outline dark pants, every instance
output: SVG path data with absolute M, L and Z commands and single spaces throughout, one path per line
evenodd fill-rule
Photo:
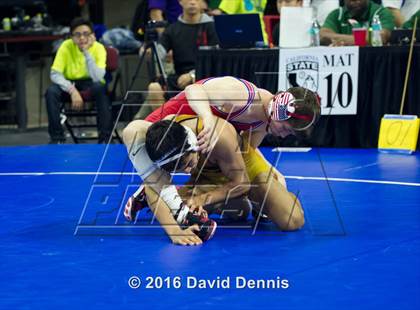
M 162 87 L 162 88 L 166 90 L 164 96 L 165 100 L 167 101 L 182 91 L 184 90 L 178 87 L 178 83 L 177 81 L 179 77 L 179 75 L 175 74 L 169 74 L 167 77 L 167 82 L 166 89 L 165 88 L 164 81 L 162 77 L 160 77 L 157 81 Z
M 106 91 L 106 85 L 96 82 L 96 83 L 89 80 L 84 80 L 82 81 L 75 81 L 76 88 L 80 91 L 90 89 L 91 96 L 95 103 L 98 112 L 97 121 L 98 134 L 100 142 L 106 142 L 111 134 L 113 125 L 112 118 L 111 104 Z M 49 134 L 52 141 L 57 141 L 64 140 L 64 132 L 60 122 L 60 113 L 64 103 L 67 102 L 71 102 L 70 95 L 61 89 L 57 84 L 52 84 L 47 90 L 45 96 L 49 123 L 48 128 Z

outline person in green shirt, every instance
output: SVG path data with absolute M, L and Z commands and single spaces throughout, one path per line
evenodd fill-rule
M 385 44 L 389 41 L 391 33 L 395 26 L 394 22 L 394 18 L 391 12 L 382 6 L 375 3 L 370 0 L 344 0 L 344 6 L 332 11 L 328 16 L 320 32 L 321 42 L 323 45 L 327 45 L 331 44 L 336 45 L 354 45 L 354 39 L 352 33 L 352 25 L 350 20 L 353 20 L 357 22 L 356 26 L 368 28 L 370 27 L 374 17 L 377 16 L 381 22 L 382 28 L 381 34 L 383 43 Z
M 213 15 L 219 15 L 223 13 L 230 14 L 255 14 L 255 13 L 259 14 L 262 32 L 265 44 L 268 44 L 268 36 L 265 29 L 265 24 L 263 19 L 264 15 L 264 11 L 268 0 L 221 0 L 218 9 L 212 11 Z
M 417 18 L 417 27 L 415 28 L 420 28 L 420 10 L 418 10 L 410 19 L 403 24 L 402 28 L 407 29 L 413 29 L 415 20 L 416 16 Z
M 112 132 L 111 104 L 107 94 L 107 90 L 104 77 L 106 72 L 106 49 L 102 44 L 96 41 L 92 23 L 88 20 L 78 17 L 73 20 L 70 25 L 71 38 L 64 41 L 59 48 L 53 62 L 50 73 L 50 77 L 53 83 L 47 90 L 45 96 L 49 123 L 48 130 L 50 137 L 50 143 L 59 144 L 65 142 L 64 132 L 60 121 L 60 113 L 63 106 L 63 102 L 71 102 L 71 108 L 75 110 L 82 110 L 84 103 L 80 91 L 89 90 L 98 110 L 98 129 L 99 143 L 106 143 Z
M 220 4 L 220 2 L 223 0 L 206 0 L 207 6 L 210 11 L 218 8 Z M 207 13 L 208 15 L 208 12 Z

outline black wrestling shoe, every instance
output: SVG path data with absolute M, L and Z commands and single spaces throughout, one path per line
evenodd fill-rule
M 206 241 L 212 238 L 215 232 L 217 227 L 217 223 L 214 220 L 210 219 L 206 216 L 197 214 L 192 212 L 188 212 L 184 221 L 182 225 L 184 229 L 193 225 L 197 224 L 200 229 L 199 231 L 194 231 L 194 232 L 202 241 Z
M 129 221 L 134 221 L 138 212 L 144 208 L 148 208 L 149 207 L 147 201 L 145 193 L 145 189 L 143 185 L 138 190 L 139 194 L 131 196 L 128 200 L 125 206 L 124 210 L 124 214 L 125 218 Z
M 257 220 L 259 217 L 259 222 L 264 223 L 270 223 L 271 221 L 267 215 L 263 212 L 262 211 L 260 215 L 260 213 L 259 211 L 252 209 L 252 214 L 255 220 Z

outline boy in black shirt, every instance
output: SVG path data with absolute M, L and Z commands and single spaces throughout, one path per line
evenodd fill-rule
M 165 58 L 168 53 L 172 50 L 175 73 L 168 76 L 168 84 L 166 90 L 170 91 L 167 99 L 161 84 L 154 82 L 150 83 L 148 87 L 149 92 L 147 101 L 143 105 L 136 117 L 142 119 L 163 103 L 177 92 L 181 91 L 187 86 L 195 82 L 195 67 L 198 48 L 201 46 L 213 46 L 218 44 L 218 40 L 213 20 L 206 14 L 202 12 L 202 0 L 180 0 L 180 4 L 183 9 L 183 14 L 179 16 L 178 21 L 170 25 L 163 33 L 159 41 L 158 48 L 158 52 L 161 59 Z

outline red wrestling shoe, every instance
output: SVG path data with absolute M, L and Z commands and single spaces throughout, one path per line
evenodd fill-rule
M 188 212 L 184 221 L 181 225 L 185 228 L 197 224 L 200 229 L 199 231 L 194 231 L 197 236 L 203 241 L 206 241 L 212 238 L 215 232 L 217 227 L 217 223 L 214 220 L 210 219 L 206 216 L 197 214 L 192 212 Z

